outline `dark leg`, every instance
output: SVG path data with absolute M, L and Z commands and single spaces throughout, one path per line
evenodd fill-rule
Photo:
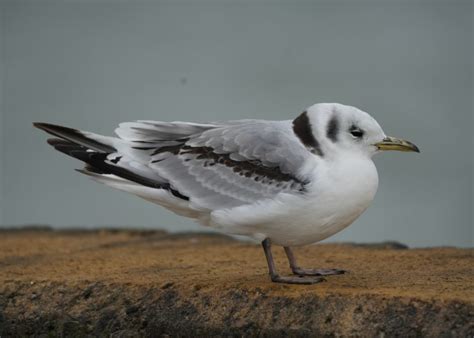
M 265 239 L 262 243 L 262 246 L 264 250 L 267 261 L 270 276 L 272 281 L 277 283 L 300 284 L 313 284 L 318 283 L 325 280 L 320 277 L 311 277 L 289 276 L 281 276 L 277 273 L 276 269 L 271 250 L 271 243 L 269 239 Z
M 293 273 L 300 276 L 319 276 L 336 275 L 343 274 L 347 271 L 339 269 L 308 269 L 300 268 L 297 263 L 293 252 L 290 247 L 284 247 L 284 249 L 289 261 L 290 267 Z

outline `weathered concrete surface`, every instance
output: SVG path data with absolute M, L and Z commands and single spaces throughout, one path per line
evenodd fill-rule
M 234 241 L 225 237 L 210 235 L 173 235 L 157 232 L 102 231 L 94 232 L 2 231 L 0 236 L 0 337 L 49 334 L 55 336 L 111 335 L 115 337 L 172 335 L 189 336 L 284 336 L 437 336 L 467 337 L 474 335 L 474 274 L 472 249 L 441 248 L 404 250 L 397 246 L 320 245 L 297 249 L 296 253 L 304 267 L 335 267 L 351 270 L 347 275 L 328 277 L 325 283 L 309 286 L 270 284 L 264 257 L 259 246 Z M 289 273 L 282 249 L 275 248 L 275 256 L 281 272 Z

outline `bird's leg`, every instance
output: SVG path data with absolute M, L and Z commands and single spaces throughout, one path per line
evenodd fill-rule
M 290 276 L 281 276 L 277 273 L 276 269 L 271 250 L 271 243 L 269 238 L 262 241 L 262 246 L 264 250 L 269 270 L 270 277 L 273 282 L 281 283 L 296 284 L 313 284 L 318 283 L 324 281 L 324 279 L 320 277 L 312 277 Z
M 336 275 L 343 274 L 347 271 L 340 269 L 308 269 L 300 268 L 297 263 L 295 257 L 291 248 L 289 247 L 284 247 L 284 249 L 289 261 L 290 267 L 293 273 L 300 276 L 321 276 Z

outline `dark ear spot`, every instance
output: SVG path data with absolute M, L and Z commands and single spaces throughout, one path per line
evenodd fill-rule
M 336 116 L 333 116 L 330 120 L 327 126 L 326 133 L 327 137 L 333 142 L 336 142 L 338 138 L 339 128 L 339 122 Z
M 293 122 L 293 130 L 295 134 L 300 140 L 311 152 L 320 156 L 323 156 L 323 153 L 320 147 L 319 143 L 316 139 L 313 133 L 311 125 L 306 110 L 296 118 Z

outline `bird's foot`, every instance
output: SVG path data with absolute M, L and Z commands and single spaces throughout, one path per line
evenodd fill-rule
M 292 269 L 292 271 L 295 275 L 302 276 L 321 276 L 338 275 L 346 273 L 348 271 L 340 269 L 308 269 L 296 267 Z
M 321 277 L 309 276 L 303 277 L 305 276 L 288 276 L 272 275 L 271 278 L 272 282 L 279 283 L 292 284 L 309 285 L 319 283 L 325 281 L 325 279 Z

